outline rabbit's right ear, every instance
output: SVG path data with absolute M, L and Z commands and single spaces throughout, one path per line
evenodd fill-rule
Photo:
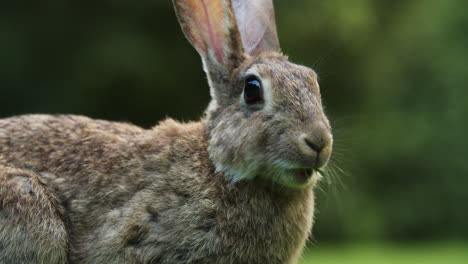
M 273 1 L 271 0 L 231 0 L 236 17 L 244 48 L 247 53 L 251 55 L 257 55 L 263 52 L 268 51 L 280 52 L 280 47 L 277 33 L 274 10 Z
M 185 35 L 198 52 L 202 58 L 205 70 L 209 78 L 212 96 L 219 97 L 218 95 L 223 93 L 222 89 L 225 88 L 228 79 L 233 69 L 240 65 L 244 57 L 244 52 L 241 39 L 230 0 L 173 0 L 178 19 Z

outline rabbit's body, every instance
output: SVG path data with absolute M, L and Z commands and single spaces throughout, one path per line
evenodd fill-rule
M 279 51 L 272 0 L 173 0 L 179 21 L 186 36 L 201 56 L 208 79 L 212 99 L 201 122 L 182 124 L 169 119 L 149 131 L 127 124 L 103 121 L 77 116 L 29 115 L 0 120 L 0 263 L 133 263 L 176 264 L 180 263 L 257 264 L 295 264 L 311 230 L 314 205 L 312 189 L 318 177 L 317 169 L 325 166 L 331 154 L 333 143 L 330 125 L 324 113 L 316 73 L 309 68 L 292 63 Z
M 44 263 L 78 263 L 242 263 L 295 263 L 308 236 L 312 221 L 313 205 L 312 187 L 291 191 L 279 186 L 259 179 L 231 185 L 224 176 L 216 173 L 207 151 L 208 142 L 205 121 L 183 124 L 168 119 L 149 131 L 131 125 L 90 119 L 78 116 L 29 115 L 0 120 L 0 200 L 4 200 L 0 214 L 0 226 L 14 223 L 18 230 L 14 232 L 7 228 L 0 228 L 0 263 L 13 263 L 19 255 L 26 256 L 24 262 L 35 263 L 42 259 Z M 42 208 L 27 208 L 30 203 L 42 204 Z

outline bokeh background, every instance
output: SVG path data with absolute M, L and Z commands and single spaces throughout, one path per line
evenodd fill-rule
M 338 0 L 276 0 L 275 4 L 278 28 L 282 48 L 292 61 L 310 66 L 318 72 L 326 110 L 334 127 L 335 151 L 329 170 L 318 191 L 318 211 L 314 233 L 302 263 L 468 263 L 468 109 L 466 101 L 468 97 L 468 2 L 460 0 L 356 0 L 352 1 Z M 170 0 L 103 0 L 85 1 L 49 0 L 45 1 L 10 1 L 0 4 L 0 117 L 29 113 L 74 113 L 98 118 L 131 122 L 149 128 L 166 116 L 188 121 L 199 118 L 210 99 L 207 85 L 198 55 L 181 34 Z

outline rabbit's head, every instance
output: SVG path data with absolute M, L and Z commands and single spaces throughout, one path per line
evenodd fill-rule
M 177 16 L 186 36 L 202 57 L 203 66 L 208 78 L 212 99 L 207 111 L 206 121 L 208 130 L 209 142 L 208 152 L 217 170 L 229 176 L 232 182 L 257 177 L 263 177 L 284 185 L 294 187 L 303 187 L 313 181 L 314 171 L 326 165 L 332 151 L 332 139 L 331 128 L 323 110 L 316 73 L 309 68 L 291 63 L 280 51 L 276 30 L 272 0 L 174 0 Z

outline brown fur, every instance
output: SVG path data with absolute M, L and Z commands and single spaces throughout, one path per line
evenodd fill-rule
M 267 45 L 278 41 L 267 40 L 256 57 L 244 52 L 231 3 L 226 0 L 213 7 L 211 1 L 175 0 L 176 11 L 183 29 L 201 55 L 211 88 L 212 100 L 201 121 L 182 124 L 169 118 L 148 131 L 129 124 L 90 119 L 82 116 L 25 115 L 0 120 L 0 263 L 156 263 L 160 264 L 205 263 L 233 264 L 244 263 L 292 264 L 297 262 L 311 229 L 314 209 L 313 187 L 318 178 L 317 173 L 307 175 L 302 172 L 324 167 L 331 153 L 332 145 L 331 129 L 323 111 L 316 75 L 311 69 L 290 63 L 287 58 Z M 222 61 L 207 37 L 203 24 L 204 19 L 199 4 L 203 3 L 213 10 L 220 6 L 224 8 L 215 22 L 217 33 L 222 32 Z M 253 74 L 263 83 L 264 102 L 254 107 L 243 102 L 244 78 Z M 197 8 L 199 12 L 187 12 L 187 6 Z M 276 36 L 276 32 L 270 32 L 269 37 Z
M 22 229 L 21 236 L 11 237 L 11 231 L 2 229 L 0 241 L 14 240 L 11 247 L 0 254 L 0 261 L 15 259 L 22 250 L 33 257 L 29 261 L 40 260 L 34 256 L 41 250 L 54 253 L 53 258 L 45 258 L 44 263 L 64 263 L 67 251 L 69 263 L 287 263 L 298 256 L 310 229 L 313 205 L 311 187 L 295 191 L 266 183 L 260 179 L 234 184 L 228 183 L 222 175 L 216 175 L 207 153 L 207 141 L 204 122 L 180 124 L 172 120 L 166 120 L 151 130 L 145 130 L 125 124 L 94 120 L 77 116 L 58 116 L 32 115 L 0 120 L 0 146 L 1 180 L 0 197 L 2 201 L 1 224 Z M 45 224 L 49 233 L 35 239 L 39 240 L 35 247 L 25 248 L 19 239 L 41 233 Z M 56 246 L 45 241 L 57 242 Z M 60 235 L 60 241 L 53 238 Z M 31 202 L 42 206 L 32 206 Z

